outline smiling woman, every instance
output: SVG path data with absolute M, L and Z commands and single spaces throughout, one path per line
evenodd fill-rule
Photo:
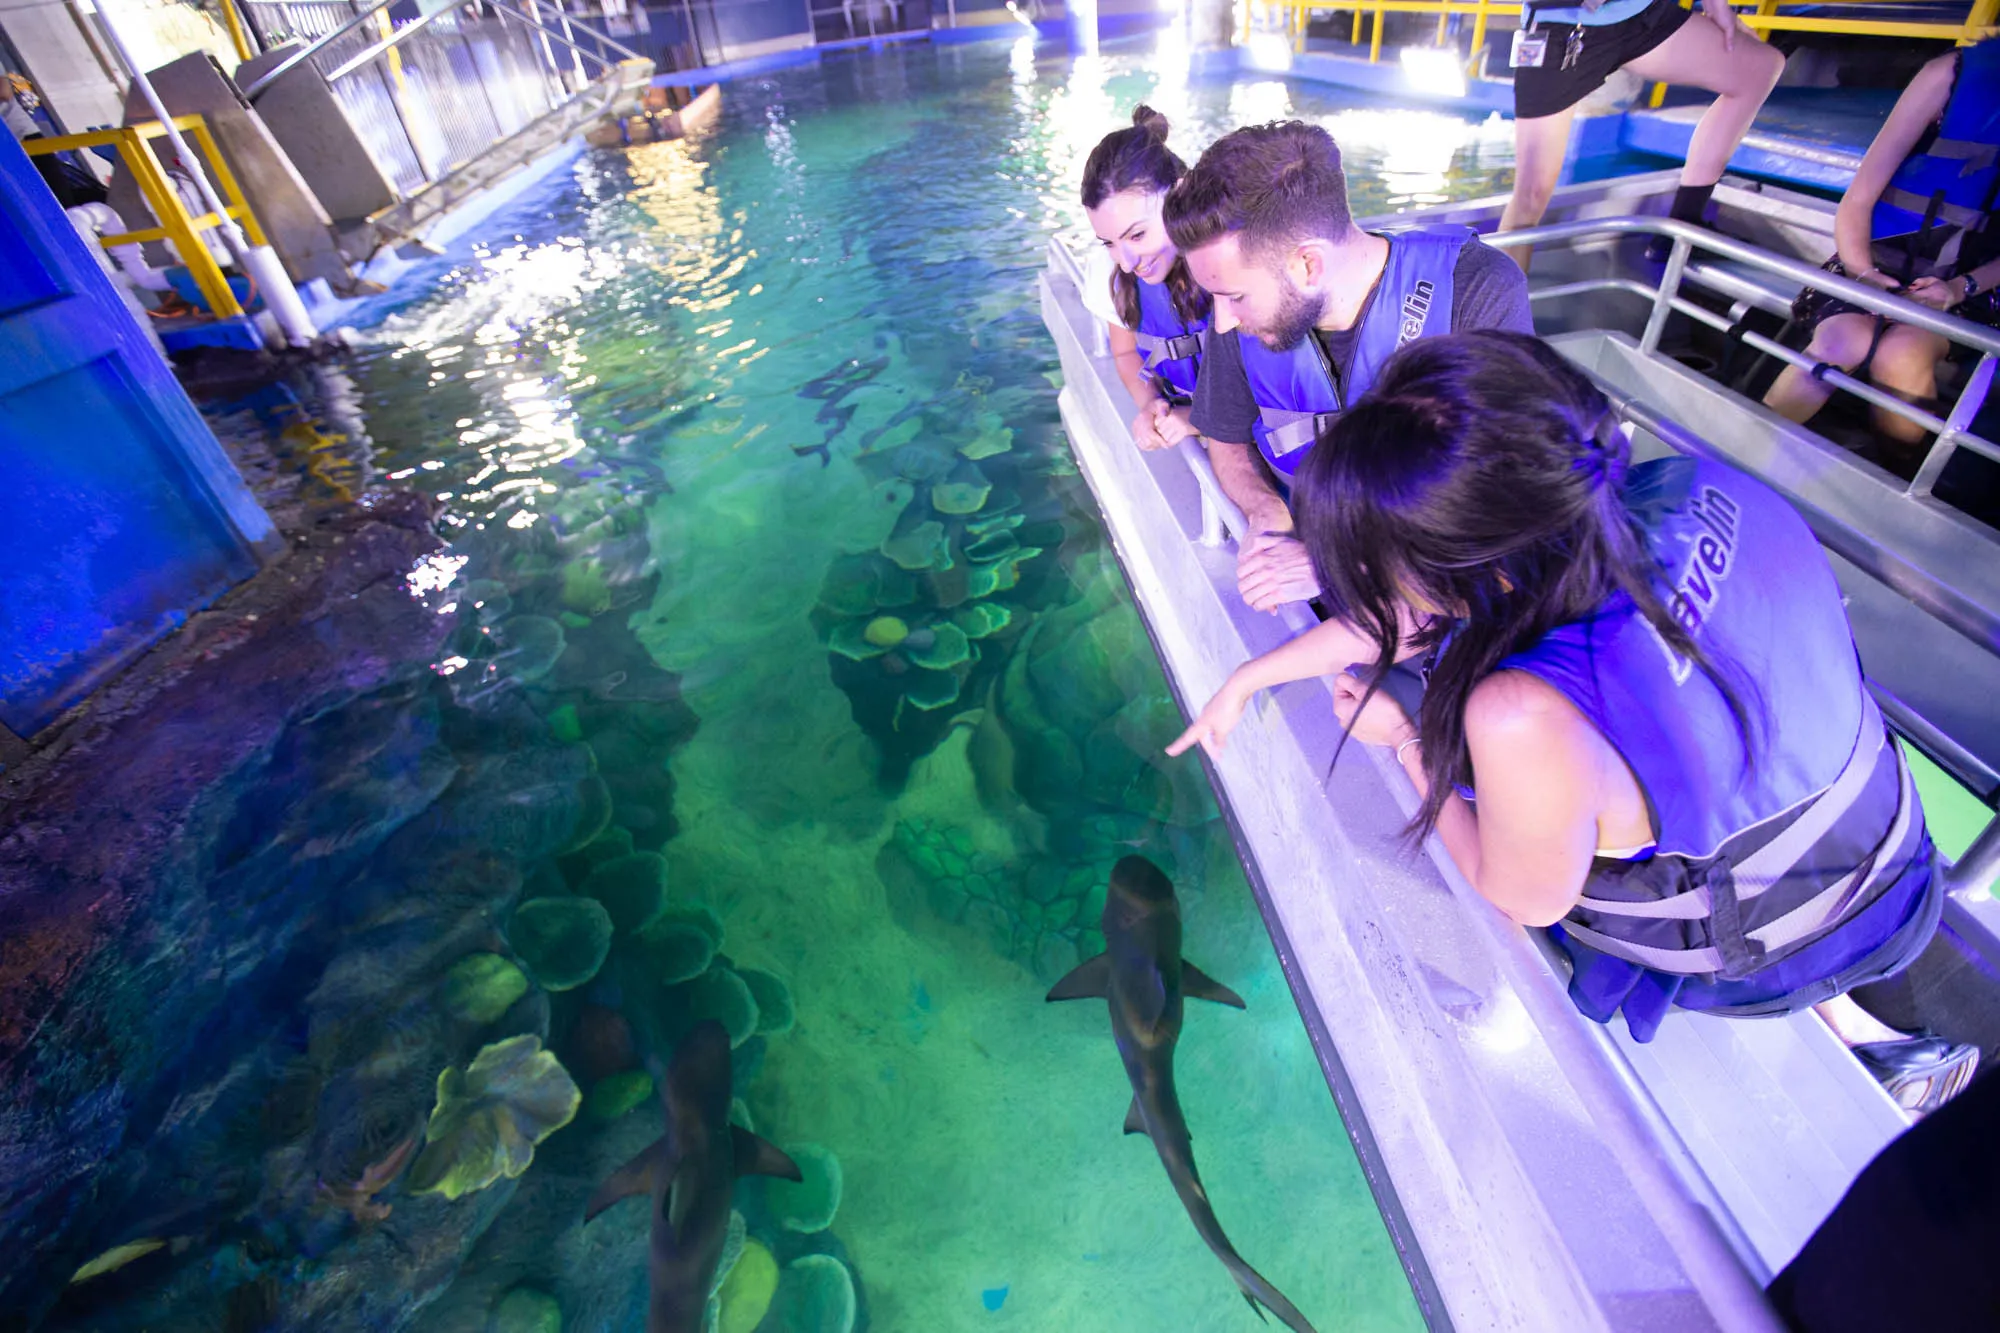
M 1132 423 L 1133 440 L 1143 450 L 1165 449 L 1194 434 L 1188 415 L 1208 330 L 1209 295 L 1198 286 L 1168 235 L 1161 216 L 1166 193 L 1186 172 L 1185 164 L 1165 145 L 1169 128 L 1166 117 L 1142 104 L 1133 112 L 1133 127 L 1107 135 L 1091 154 L 1084 171 L 1082 200 L 1104 256 L 1087 283 L 1093 312 L 1106 319 L 1115 364 L 1138 409 Z

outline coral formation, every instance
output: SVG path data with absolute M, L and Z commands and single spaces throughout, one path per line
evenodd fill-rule
M 853 1281 L 845 1264 L 830 1255 L 812 1254 L 796 1259 L 782 1271 L 770 1318 L 789 1333 L 852 1333 L 857 1310 Z
M 599 901 L 605 908 L 617 934 L 631 934 L 642 930 L 658 921 L 667 908 L 667 867 L 664 858 L 654 852 L 635 852 L 628 855 L 600 863 L 593 869 L 580 887 L 580 892 Z
M 885 649 L 892 648 L 906 639 L 910 632 L 908 625 L 901 619 L 893 616 L 880 616 L 868 622 L 863 632 L 863 638 L 869 645 Z
M 772 1210 L 786 1230 L 810 1234 L 823 1231 L 830 1227 L 839 1207 L 842 1191 L 842 1173 L 838 1159 L 825 1147 L 809 1144 L 786 1145 L 785 1151 L 797 1163 L 803 1176 L 803 1182 L 774 1179 L 766 1182 L 767 1199 Z
M 790 989 L 782 979 L 770 973 L 755 969 L 739 969 L 738 974 L 756 1004 L 758 1015 L 755 1032 L 766 1035 L 780 1035 L 790 1031 L 795 1021 L 795 1010 Z
M 746 1243 L 736 1263 L 730 1270 L 718 1290 L 720 1310 L 716 1333 L 754 1333 L 772 1304 L 779 1280 L 780 1270 L 770 1250 L 760 1242 L 753 1240 Z
M 494 1307 L 487 1325 L 487 1333 L 562 1333 L 561 1307 L 553 1296 L 530 1287 L 515 1287 L 507 1292 Z
M 496 1021 L 528 990 L 528 978 L 513 962 L 490 952 L 470 954 L 453 965 L 440 984 L 440 1003 L 455 1016 L 469 1023 L 484 1025 Z
M 654 1079 L 645 1070 L 632 1070 L 605 1077 L 594 1084 L 584 1100 L 584 1113 L 590 1119 L 599 1123 L 606 1123 L 619 1119 L 651 1098 L 654 1091 Z
M 538 898 L 519 905 L 508 927 L 508 939 L 537 982 L 549 991 L 563 991 L 582 985 L 596 975 L 608 954 L 613 928 L 612 919 L 602 904 L 591 898 Z
M 536 1145 L 575 1116 L 582 1096 L 564 1068 L 534 1035 L 522 1035 L 483 1048 L 464 1070 L 450 1065 L 438 1076 L 436 1102 L 425 1131 L 426 1143 L 412 1170 L 411 1188 L 414 1193 L 437 1192 L 452 1200 L 484 1188 L 502 1178 L 519 1177 L 532 1162 Z
M 720 1023 L 728 1034 L 732 1048 L 740 1046 L 756 1032 L 758 1017 L 757 1003 L 742 978 L 718 961 L 698 977 L 673 989 L 669 994 L 682 1005 L 686 1027 L 711 1018 Z

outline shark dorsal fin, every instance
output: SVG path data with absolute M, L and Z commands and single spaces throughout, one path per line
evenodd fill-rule
M 661 1138 L 621 1167 L 603 1182 L 587 1203 L 585 1221 L 589 1220 L 617 1201 L 636 1194 L 651 1194 L 655 1187 L 658 1172 L 664 1169 L 668 1151 L 665 1138 Z
M 1148 1133 L 1144 1117 L 1136 1094 L 1130 1105 L 1124 1122 L 1123 1131 L 1126 1135 Z
M 1247 1008 L 1243 999 L 1228 987 L 1208 976 L 1192 963 L 1183 959 L 1181 967 L 1183 993 L 1188 996 L 1243 1009 Z
M 1055 984 L 1046 997 L 1049 1002 L 1089 998 L 1106 998 L 1109 993 L 1110 967 L 1108 953 L 1101 953 L 1084 961 Z
M 739 1178 L 758 1175 L 776 1177 L 802 1183 L 802 1171 L 790 1157 L 774 1144 L 733 1123 L 730 1127 L 734 1149 L 735 1173 Z

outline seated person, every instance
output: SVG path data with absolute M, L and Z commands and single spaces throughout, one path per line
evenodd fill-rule
M 1425 341 L 1396 355 L 1365 400 L 1344 412 L 1294 476 L 1298 523 L 1334 618 L 1237 670 L 1168 752 L 1220 747 L 1255 691 L 1314 675 L 1336 676 L 1337 708 L 1353 740 L 1392 748 L 1423 802 L 1413 832 L 1437 835 L 1468 883 L 1514 921 L 1552 930 L 1573 962 L 1572 999 L 1600 1023 L 1622 1009 L 1634 1040 L 1649 1041 L 1671 1006 L 1732 1015 L 1778 1015 L 1814 1005 L 1907 1106 L 1928 1109 L 1969 1080 L 1977 1049 L 1898 1033 L 1867 1016 L 1844 992 L 1907 967 L 1934 933 L 1944 894 L 1918 798 L 1899 749 L 1866 689 L 1833 572 L 1804 521 L 1763 484 L 1715 462 L 1679 457 L 1630 466 L 1629 445 L 1602 396 L 1555 351 L 1528 337 L 1480 333 Z M 1379 674 L 1401 659 L 1423 659 L 1427 685 L 1416 721 L 1350 671 Z
M 1094 253 L 1083 291 L 1086 307 L 1106 321 L 1115 365 L 1138 410 L 1131 425 L 1134 441 L 1143 450 L 1165 449 L 1193 435 L 1188 413 L 1208 328 L 1210 300 L 1196 284 L 1164 229 L 1160 213 L 1167 191 L 1187 172 L 1183 161 L 1166 146 L 1169 124 L 1161 114 L 1142 104 L 1133 112 L 1133 126 L 1107 135 L 1086 160 L 1081 198 L 1102 248 Z
M 1571 124 L 1577 106 L 1622 66 L 1651 81 L 1697 87 L 1717 94 L 1695 126 L 1668 216 L 1700 225 L 1717 181 L 1784 70 L 1785 56 L 1749 32 L 1724 0 L 1702 0 L 1700 20 L 1675 0 L 1602 0 L 1597 4 L 1540 4 L 1527 0 L 1512 48 L 1516 169 L 1514 186 L 1498 228 L 1503 232 L 1536 226 L 1543 217 L 1569 152 Z M 1672 250 L 1669 238 L 1656 235 L 1648 245 L 1648 259 L 1664 261 Z M 1525 270 L 1531 251 L 1517 246 L 1511 252 Z
M 1480 243 L 1470 228 L 1446 226 L 1363 233 L 1350 214 L 1339 149 L 1324 129 L 1294 121 L 1240 129 L 1218 140 L 1168 196 L 1164 212 L 1167 230 L 1195 278 L 1214 298 L 1213 330 L 1195 394 L 1191 424 L 1206 440 L 1219 483 L 1248 518 L 1250 537 L 1239 550 L 1239 587 L 1247 603 L 1261 611 L 1313 596 L 1318 587 L 1281 489 L 1337 412 L 1365 392 L 1393 351 L 1416 338 L 1489 327 L 1533 332 L 1525 276 L 1505 255 Z
M 1873 140 L 1834 216 L 1837 253 L 1825 268 L 1966 320 L 2000 328 L 2000 225 L 1993 221 L 2000 186 L 2000 39 L 1991 39 L 1928 61 L 1901 96 Z M 1811 328 L 1808 356 L 1849 373 L 1866 373 L 1879 388 L 1935 411 L 1936 366 L 1951 348 L 1946 339 L 1809 290 L 1796 303 L 1794 317 Z M 1808 371 L 1787 365 L 1767 393 L 1764 403 L 1793 421 L 1806 422 L 1824 405 L 1833 390 Z M 1918 425 L 1877 408 L 1873 421 L 1884 435 L 1901 444 L 1920 444 L 1926 435 Z

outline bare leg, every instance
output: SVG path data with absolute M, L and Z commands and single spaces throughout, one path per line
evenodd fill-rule
M 1825 319 L 1815 329 L 1806 353 L 1813 359 L 1851 372 L 1866 355 L 1873 328 L 1873 316 L 1844 312 Z M 1834 391 L 1799 367 L 1788 365 L 1773 384 L 1763 400 L 1764 404 L 1792 421 L 1804 422 L 1816 414 Z
M 1912 326 L 1896 324 L 1887 329 L 1871 366 L 1871 377 L 1877 385 L 1913 402 L 1923 403 L 1936 397 L 1936 364 L 1951 350 L 1948 340 Z M 1876 427 L 1887 437 L 1906 446 L 1920 444 L 1928 434 L 1920 427 L 1898 416 L 1878 410 L 1873 414 Z
M 1532 227 L 1541 221 L 1559 179 L 1566 154 L 1574 107 L 1552 115 L 1515 121 L 1516 157 L 1517 161 L 1514 187 L 1497 229 L 1502 232 Z M 1509 252 L 1525 273 L 1533 251 L 1528 247 L 1513 247 Z
M 1849 995 L 1843 994 L 1813 1007 L 1815 1011 L 1842 1042 L 1847 1046 L 1900 1040 L 1908 1035 L 1889 1027 L 1865 1011 Z
M 1659 46 L 1626 66 L 1647 80 L 1689 85 L 1717 93 L 1718 97 L 1703 114 L 1693 134 L 1680 180 L 1684 186 L 1712 185 L 1718 181 L 1732 155 L 1784 68 L 1784 56 L 1746 30 L 1739 30 L 1728 48 L 1719 27 L 1703 14 L 1695 14 Z

